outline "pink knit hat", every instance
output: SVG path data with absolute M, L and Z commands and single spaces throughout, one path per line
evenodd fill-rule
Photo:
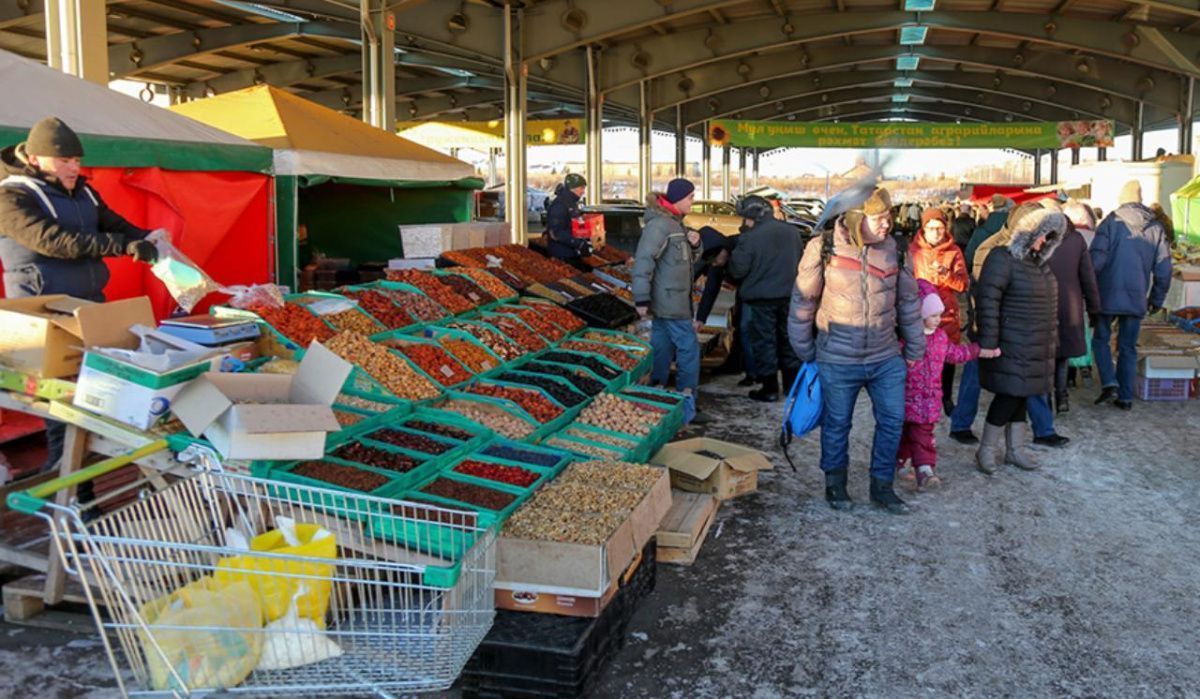
M 936 287 L 927 281 L 922 279 L 917 281 L 921 298 L 921 315 L 923 319 L 933 316 L 939 316 L 945 311 L 945 306 L 938 293 Z

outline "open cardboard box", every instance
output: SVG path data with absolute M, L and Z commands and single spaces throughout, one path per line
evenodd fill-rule
M 664 471 L 660 479 L 603 544 L 594 545 L 518 539 L 501 535 L 497 541 L 497 571 L 495 588 L 507 591 L 507 595 L 497 594 L 497 602 L 507 596 L 516 606 L 503 607 L 539 611 L 549 611 L 528 603 L 531 595 L 543 596 L 543 604 L 555 597 L 569 598 L 571 608 L 596 611 L 584 616 L 595 616 L 604 606 L 604 597 L 610 597 L 622 573 L 626 571 L 656 531 L 671 506 L 669 475 Z M 558 609 L 551 613 L 566 614 L 572 613 Z M 565 609 L 565 602 L 555 605 Z
M 128 330 L 136 324 L 155 324 L 149 298 L 141 297 L 105 303 L 96 303 L 63 295 L 50 295 L 34 297 L 0 300 L 0 364 L 18 372 L 45 378 L 61 378 L 73 376 L 79 372 L 83 356 L 83 348 L 94 346 L 131 348 L 137 346 L 140 339 Z
M 651 457 L 651 463 L 665 466 L 670 470 L 672 486 L 685 491 L 713 494 L 718 500 L 726 500 L 757 491 L 757 471 L 773 469 L 773 465 L 761 451 L 723 441 L 701 437 L 669 443 Z M 696 452 L 706 451 L 721 456 L 717 459 Z
M 331 406 L 354 367 L 316 342 L 307 349 L 296 375 L 206 373 L 187 386 L 175 398 L 173 412 L 193 435 L 206 437 L 226 459 L 320 459 L 324 455 L 326 433 L 341 429 Z

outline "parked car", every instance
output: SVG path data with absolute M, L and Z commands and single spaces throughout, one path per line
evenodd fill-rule
M 706 200 L 698 200 L 693 203 L 691 212 L 683 218 L 685 227 L 697 230 L 706 226 L 711 227 L 726 236 L 737 236 L 742 223 L 741 217 L 737 216 L 735 205 L 729 202 Z

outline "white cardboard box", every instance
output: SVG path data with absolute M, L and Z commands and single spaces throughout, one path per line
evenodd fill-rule
M 433 224 L 413 226 L 400 226 L 399 230 L 404 258 L 435 258 L 448 251 L 453 250 L 453 234 L 455 224 Z
M 0 300 L 0 363 L 16 371 L 46 378 L 69 377 L 79 372 L 85 346 L 108 346 L 135 347 L 139 339 L 127 330 L 136 323 L 150 324 L 154 322 L 153 312 L 148 298 L 144 296 L 105 303 L 95 303 L 62 295 L 45 296 Z
M 193 435 L 206 437 L 224 457 L 230 459 L 316 459 L 324 455 L 326 433 L 341 429 L 330 407 L 354 367 L 315 342 L 308 348 L 296 375 L 242 374 L 205 373 L 176 395 L 173 412 Z

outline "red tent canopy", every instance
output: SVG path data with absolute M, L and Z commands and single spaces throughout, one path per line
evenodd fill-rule
M 1056 196 L 1055 192 L 1033 192 L 1022 186 L 1000 185 L 985 185 L 977 184 L 972 186 L 971 201 L 975 203 L 986 204 L 995 193 L 1013 200 L 1018 205 L 1024 203 Z

